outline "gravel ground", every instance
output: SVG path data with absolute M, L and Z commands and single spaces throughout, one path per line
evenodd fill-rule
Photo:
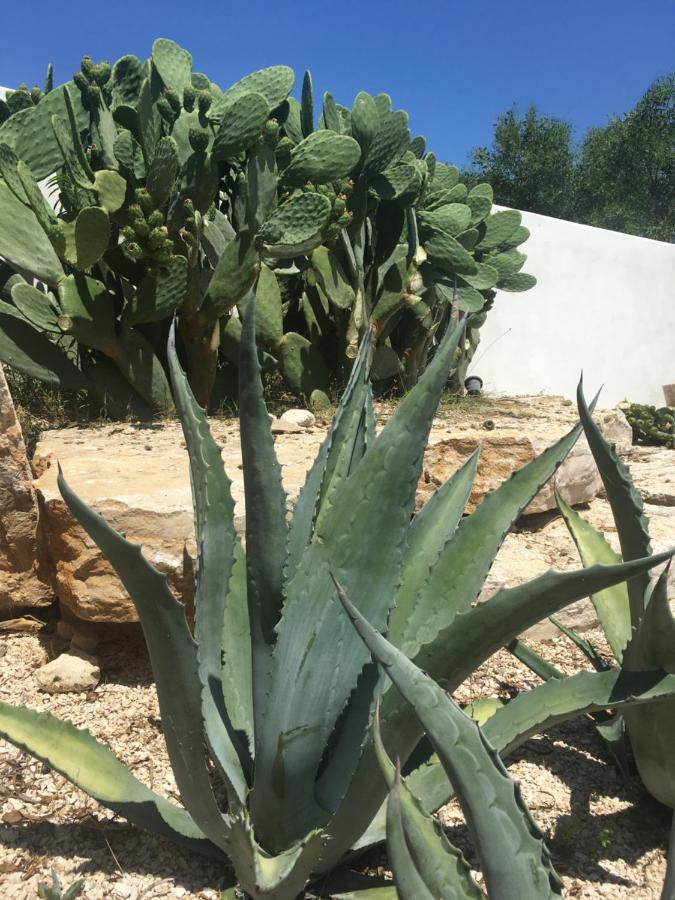
M 165 841 L 134 829 L 37 762 L 5 742 L 0 742 L 0 897 L 35 899 L 38 885 L 55 868 L 64 884 L 84 878 L 83 898 L 137 900 L 163 897 L 211 900 L 226 883 L 226 872 L 207 860 L 189 856 Z M 526 802 L 546 836 L 569 898 L 659 898 L 664 872 L 669 813 L 649 797 L 636 777 L 626 783 L 606 757 L 589 720 L 581 718 L 529 741 L 509 759 L 510 773 L 520 782 Z M 46 710 L 84 727 L 111 746 L 133 773 L 162 795 L 178 799 L 164 748 L 154 687 L 142 642 L 135 636 L 102 644 L 98 652 L 102 671 L 101 685 L 88 693 L 51 696 L 38 692 L 34 672 L 57 649 L 54 638 L 25 634 L 0 635 L 0 700 Z M 507 653 L 501 651 L 472 677 L 457 696 L 461 701 L 531 687 L 536 678 Z M 536 647 L 564 671 L 573 672 L 583 665 L 583 657 L 563 638 Z M 463 820 L 455 804 L 449 804 L 439 814 L 451 837 L 473 859 Z M 366 863 L 375 869 L 383 858 L 375 852 Z M 590 636 L 601 646 L 598 634 Z

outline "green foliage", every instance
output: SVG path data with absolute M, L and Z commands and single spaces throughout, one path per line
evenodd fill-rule
M 518 271 L 526 259 L 514 249 L 528 236 L 516 212 L 491 216 L 492 190 L 487 184 L 466 188 L 455 168 L 437 164 L 422 138 L 411 139 L 406 112 L 393 109 L 389 95 L 359 92 L 350 110 L 326 92 L 318 122 L 311 74 L 305 73 L 300 102 L 290 96 L 295 76 L 287 66 L 274 66 L 249 74 L 224 91 L 192 67 L 192 56 L 171 40 L 159 38 L 145 62 L 128 54 L 111 66 L 85 56 L 72 81 L 34 97 L 21 89 L 10 96 L 0 132 L 0 257 L 8 261 L 0 279 L 1 298 L 18 322 L 0 340 L 0 360 L 51 381 L 58 369 L 76 369 L 94 404 L 99 403 L 104 370 L 109 410 L 146 407 L 148 413 L 171 411 L 164 336 L 175 315 L 178 351 L 200 405 L 207 407 L 215 383 L 237 385 L 242 303 L 262 267 L 265 275 L 258 317 L 258 342 L 266 371 L 279 373 L 292 393 L 321 399 L 329 385 L 345 385 L 369 321 L 377 326 L 378 364 L 372 369 L 381 389 L 413 386 L 431 359 L 454 314 L 467 310 L 473 317 L 466 344 L 458 349 L 453 378 L 460 382 L 496 289 L 526 290 L 535 280 Z M 35 305 L 15 301 L 9 280 L 18 275 L 51 291 L 52 301 L 36 316 Z M 94 284 L 102 303 L 75 296 L 78 286 Z M 50 204 L 44 199 L 36 179 L 48 179 Z
M 623 411 L 633 430 L 633 439 L 634 443 L 649 445 L 664 446 L 675 450 L 675 409 L 668 407 L 657 408 L 652 405 L 632 403 L 622 405 Z
M 601 658 L 590 644 L 568 629 L 556 624 L 584 653 L 600 676 L 611 677 L 615 672 L 625 676 L 631 673 L 648 681 L 648 672 L 658 669 L 669 674 L 675 673 L 675 619 L 672 614 L 668 596 L 669 564 L 653 583 L 644 576 L 590 593 L 597 615 L 618 667 L 611 667 Z M 604 536 L 559 497 L 558 504 L 585 566 L 618 564 L 650 552 L 650 539 L 641 498 L 633 484 L 629 469 L 619 460 L 613 447 L 605 439 L 593 420 L 580 389 L 578 399 L 580 415 L 588 441 L 604 483 L 623 553 L 614 551 Z M 647 789 L 660 802 L 675 809 L 675 769 L 671 749 L 675 740 L 675 703 L 671 700 L 664 702 L 649 702 L 623 710 L 618 703 L 613 704 L 616 715 L 610 720 L 602 716 L 595 720 L 600 735 L 622 769 L 626 770 L 626 741 L 630 744 L 638 771 Z M 548 663 L 520 642 L 512 651 L 543 678 L 556 680 L 561 673 L 547 671 Z
M 415 496 L 429 430 L 464 331 L 462 322 L 447 330 L 429 366 L 379 434 L 375 430 L 369 368 L 374 349 L 371 330 L 361 342 L 341 404 L 289 518 L 264 397 L 255 329 L 262 322 L 270 345 L 278 333 L 277 297 L 269 265 L 241 302 L 239 411 L 246 509 L 245 543 L 234 529 L 234 502 L 219 448 L 176 356 L 176 326 L 172 326 L 167 352 L 173 393 L 189 456 L 199 565 L 196 570 L 194 629 L 161 574 L 146 561 L 140 550 L 79 499 L 59 473 L 59 486 L 66 505 L 115 570 L 139 613 L 155 677 L 166 746 L 183 806 L 153 793 L 87 732 L 48 714 L 0 703 L 0 735 L 43 761 L 131 822 L 233 865 L 241 891 L 255 900 L 291 900 L 355 850 L 383 839 L 387 794 L 392 858 L 401 896 L 438 896 L 439 885 L 459 884 L 465 897 L 478 896 L 461 857 L 427 817 L 455 788 L 474 836 L 492 897 L 559 896 L 559 886 L 543 841 L 497 755 L 544 727 L 589 709 L 622 706 L 627 716 L 656 702 L 675 702 L 675 676 L 662 672 L 662 648 L 642 643 L 634 650 L 650 662 L 644 670 L 617 669 L 551 681 L 504 706 L 491 706 L 482 733 L 448 698 L 485 660 L 529 626 L 591 592 L 598 594 L 628 579 L 635 584 L 670 554 L 651 555 L 635 530 L 639 558 L 563 573 L 549 572 L 524 585 L 498 591 L 487 603 L 475 604 L 495 556 L 516 518 L 564 459 L 582 430 L 579 425 L 490 495 L 471 516 L 462 516 L 476 470 L 475 456 L 415 514 Z M 440 759 L 393 779 L 381 745 L 403 767 L 427 731 Z M 104 305 L 96 280 L 77 272 L 72 278 Z M 411 870 L 401 860 L 414 846 L 427 848 Z M 425 885 L 426 894 L 411 895 L 405 873 Z M 335 578 L 352 622 L 335 600 Z M 380 729 L 374 737 L 371 720 L 380 704 Z M 392 680 L 380 678 L 373 656 Z M 256 313 L 258 291 L 265 308 Z
M 574 214 L 576 174 L 571 125 L 564 121 L 539 114 L 535 106 L 530 106 L 521 117 L 515 107 L 500 115 L 496 123 L 491 147 L 476 148 L 472 153 L 472 178 L 489 181 L 494 190 L 496 202 L 506 206 L 561 218 L 571 218 Z
M 521 116 L 515 108 L 500 115 L 497 121 L 491 146 L 473 149 L 471 170 L 465 174 L 469 182 L 485 179 L 494 187 L 496 202 L 510 207 L 660 240 L 672 242 L 675 236 L 675 83 L 675 73 L 670 73 L 652 84 L 633 109 L 621 116 L 612 117 L 606 125 L 588 129 L 578 148 L 574 147 L 572 126 L 568 122 L 542 115 L 532 105 Z
M 578 219 L 589 224 L 670 242 L 675 239 L 675 153 L 675 72 L 653 83 L 631 111 L 620 117 L 612 118 L 606 126 L 591 129 L 582 141 L 579 163 Z

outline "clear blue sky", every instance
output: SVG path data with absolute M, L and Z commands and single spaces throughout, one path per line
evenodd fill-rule
M 340 103 L 350 104 L 358 90 L 391 93 L 395 107 L 409 111 L 413 133 L 425 134 L 429 147 L 442 159 L 464 165 L 471 147 L 489 142 L 496 116 L 515 102 L 522 108 L 534 102 L 542 112 L 571 121 L 579 138 L 588 126 L 605 124 L 609 116 L 628 111 L 657 76 L 675 68 L 675 0 L 457 0 L 349 0 L 286 2 L 207 0 L 113 0 L 109 2 L 30 2 L 5 4 L 2 16 L 1 86 L 15 87 L 20 81 L 42 84 L 47 61 L 54 62 L 56 83 L 69 79 L 84 53 L 112 62 L 128 52 L 147 57 L 154 37 L 172 37 L 193 53 L 194 67 L 224 87 L 251 71 L 274 63 L 293 66 L 298 88 L 305 68 L 311 68 L 317 94 L 329 89 Z

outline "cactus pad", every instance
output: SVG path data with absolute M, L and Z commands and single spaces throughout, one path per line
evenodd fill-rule
M 315 390 L 326 391 L 329 384 L 329 374 L 321 353 L 311 343 L 308 339 L 301 335 L 293 332 L 287 332 L 274 348 L 274 353 L 278 360 L 281 372 L 290 389 L 298 395 L 309 398 Z
M 19 282 L 12 287 L 11 296 L 14 304 L 28 322 L 42 331 L 57 334 L 61 333 L 58 324 L 58 314 L 53 296 L 42 292 L 32 285 L 24 282 Z
M 535 286 L 537 282 L 535 277 L 527 273 L 519 272 L 504 277 L 499 280 L 498 285 L 499 289 L 511 292 L 520 292 L 529 290 Z
M 123 323 L 127 325 L 160 321 L 169 317 L 178 309 L 184 299 L 188 283 L 188 269 L 187 260 L 182 256 L 174 256 L 166 267 L 162 268 L 157 275 L 147 275 L 140 283 L 136 292 L 125 309 L 122 319 Z
M 380 121 L 377 106 L 371 96 L 365 92 L 360 92 L 355 98 L 351 112 L 351 120 L 352 136 L 358 141 L 364 154 L 367 153 L 380 127 Z
M 260 238 L 265 255 L 286 258 L 310 251 L 320 244 L 322 233 L 328 221 L 331 211 L 330 201 L 322 195 L 313 193 L 297 193 L 285 203 L 276 209 L 264 224 L 260 231 Z
M 312 133 L 301 142 L 291 153 L 290 163 L 284 172 L 284 180 L 293 184 L 301 184 L 307 181 L 319 184 L 338 179 L 350 173 L 358 163 L 361 153 L 359 144 L 351 137 L 326 130 Z
M 464 204 L 456 203 L 450 203 L 439 207 L 432 211 L 420 213 L 419 220 L 420 224 L 434 230 L 444 231 L 454 237 L 468 229 L 472 218 L 472 211 L 470 207 Z
M 294 76 L 293 70 L 286 66 L 272 66 L 249 74 L 233 85 L 220 96 L 209 112 L 209 118 L 213 121 L 219 122 L 235 100 L 245 94 L 254 93 L 262 94 L 266 99 L 272 111 L 286 100 L 293 86 Z
M 438 232 L 423 244 L 430 261 L 442 271 L 451 274 L 476 275 L 478 271 L 477 264 L 469 252 L 454 238 L 442 232 Z
M 490 184 L 478 184 L 467 195 L 466 202 L 472 211 L 472 224 L 475 224 L 483 220 L 490 212 L 493 201 L 493 190 Z
M 256 291 L 255 321 L 257 338 L 265 345 L 274 345 L 283 337 L 283 323 L 281 295 L 277 279 L 273 271 L 267 265 L 262 265 Z
M 520 225 L 522 218 L 520 212 L 513 210 L 503 210 L 495 213 L 487 217 L 483 222 L 484 231 L 483 235 L 478 246 L 481 251 L 489 251 L 505 243 Z
M 89 269 L 100 259 L 107 248 L 110 237 L 110 220 L 105 210 L 100 207 L 85 207 L 78 215 L 74 223 L 62 223 L 61 228 L 65 238 L 65 256 L 67 261 L 79 270 Z
M 45 96 L 38 105 L 22 111 L 13 116 L 0 126 L 0 142 L 4 142 L 13 148 L 15 152 L 31 169 L 37 179 L 45 178 L 62 166 L 63 158 L 51 126 L 51 115 L 57 115 L 65 120 L 67 115 L 64 98 L 65 85 L 61 85 Z M 82 105 L 78 91 L 74 91 L 73 103 L 77 125 L 81 131 L 89 128 L 89 115 Z
M 238 154 L 249 149 L 258 139 L 262 133 L 270 108 L 267 100 L 261 93 L 249 93 L 238 96 L 228 109 L 214 137 L 213 148 L 214 156 L 218 159 L 224 159 Z
M 113 170 L 98 170 L 95 175 L 94 189 L 98 195 L 100 206 L 110 215 L 121 208 L 125 200 L 127 183 L 123 177 L 117 172 Z
M 0 182 L 0 256 L 18 268 L 32 273 L 35 277 L 51 286 L 55 286 L 65 275 L 58 257 L 49 239 L 41 227 L 32 210 L 18 200 L 4 182 Z
M 152 62 L 165 86 L 177 92 L 181 98 L 185 87 L 191 84 L 192 58 L 191 54 L 172 40 L 160 38 L 153 43 L 152 52 Z

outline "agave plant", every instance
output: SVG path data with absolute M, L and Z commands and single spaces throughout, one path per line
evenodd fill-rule
M 653 583 L 644 575 L 593 594 L 591 598 L 600 624 L 617 666 L 613 670 L 589 642 L 556 623 L 581 649 L 597 672 L 617 672 L 620 665 L 623 671 L 640 672 L 658 670 L 675 673 L 675 623 L 668 597 L 669 564 Z M 651 551 L 650 537 L 641 497 L 632 480 L 629 468 L 620 460 L 613 446 L 608 443 L 590 414 L 579 390 L 578 402 L 580 417 L 590 446 L 600 472 L 616 526 L 622 553 L 617 553 L 602 534 L 558 496 L 558 505 L 585 566 L 591 566 L 599 562 L 610 564 L 637 558 Z M 675 741 L 675 703 L 671 701 L 627 709 L 597 723 L 599 733 L 622 768 L 626 770 L 626 739 L 630 745 L 638 772 L 647 790 L 661 803 L 675 809 L 675 756 L 672 751 Z M 548 680 L 562 674 L 520 641 L 513 649 L 516 655 L 539 675 Z M 675 879 L 675 859 L 672 852 L 669 856 L 669 879 Z
M 192 55 L 172 41 L 159 38 L 146 61 L 127 55 L 111 66 L 85 58 L 71 81 L 42 92 L 15 91 L 0 113 L 0 219 L 0 360 L 28 374 L 68 389 L 84 390 L 114 415 L 171 410 L 166 338 L 173 315 L 177 316 L 177 345 L 193 391 L 202 406 L 236 390 L 241 322 L 237 309 L 262 267 L 258 290 L 257 340 L 264 368 L 281 376 L 293 392 L 320 404 L 331 381 L 344 385 L 370 319 L 377 329 L 372 377 L 412 385 L 424 369 L 454 310 L 473 314 L 466 345 L 458 348 L 458 364 L 465 364 L 495 289 L 524 291 L 536 281 L 521 270 L 527 257 L 516 249 L 529 237 L 517 211 L 492 212 L 492 188 L 484 183 L 468 191 L 455 167 L 438 162 L 420 137 L 411 139 L 406 112 L 393 109 L 389 95 L 360 92 L 349 109 L 325 93 L 317 121 L 311 75 L 305 73 L 301 102 L 291 96 L 295 75 L 287 66 L 274 66 L 249 74 L 224 91 L 192 67 Z M 37 184 L 48 180 L 51 206 Z
M 447 332 L 428 368 L 380 433 L 376 435 L 368 368 L 373 343 L 366 332 L 341 403 L 289 519 L 265 403 L 256 340 L 256 288 L 241 303 L 240 425 L 246 506 L 245 548 L 235 531 L 230 483 L 204 413 L 193 397 L 170 340 L 168 354 L 173 391 L 189 454 L 198 552 L 193 630 L 162 575 L 145 560 L 141 551 L 84 504 L 59 474 L 59 488 L 71 512 L 109 560 L 135 604 L 145 634 L 155 678 L 167 750 L 183 805 L 173 804 L 137 781 L 107 748 L 88 733 L 47 714 L 0 703 L 0 735 L 44 761 L 114 811 L 189 848 L 230 860 L 241 889 L 252 898 L 292 898 L 355 852 L 384 839 L 387 782 L 382 778 L 370 724 L 379 701 L 382 743 L 404 766 L 430 726 L 419 696 L 415 708 L 385 680 L 335 597 L 334 576 L 374 630 L 385 633 L 397 656 L 424 670 L 443 690 L 453 692 L 484 660 L 527 628 L 571 602 L 629 579 L 644 579 L 649 569 L 670 557 L 667 553 L 563 573 L 550 572 L 521 586 L 500 590 L 488 602 L 474 604 L 497 551 L 513 522 L 559 466 L 581 432 L 580 424 L 490 495 L 470 516 L 462 518 L 478 462 L 476 454 L 415 514 L 415 495 L 431 421 L 465 328 L 459 324 Z M 630 706 L 674 696 L 675 675 L 618 670 L 605 674 L 586 673 L 543 687 L 515 701 L 484 725 L 488 740 L 499 753 L 546 726 L 591 707 Z M 438 808 L 452 792 L 445 771 L 431 764 L 412 771 L 406 780 L 427 812 Z M 503 830 L 505 857 L 518 855 L 523 811 L 510 805 L 517 826 Z M 536 840 L 525 852 L 543 866 L 541 848 Z M 452 758 L 465 739 L 463 733 L 446 751 Z

